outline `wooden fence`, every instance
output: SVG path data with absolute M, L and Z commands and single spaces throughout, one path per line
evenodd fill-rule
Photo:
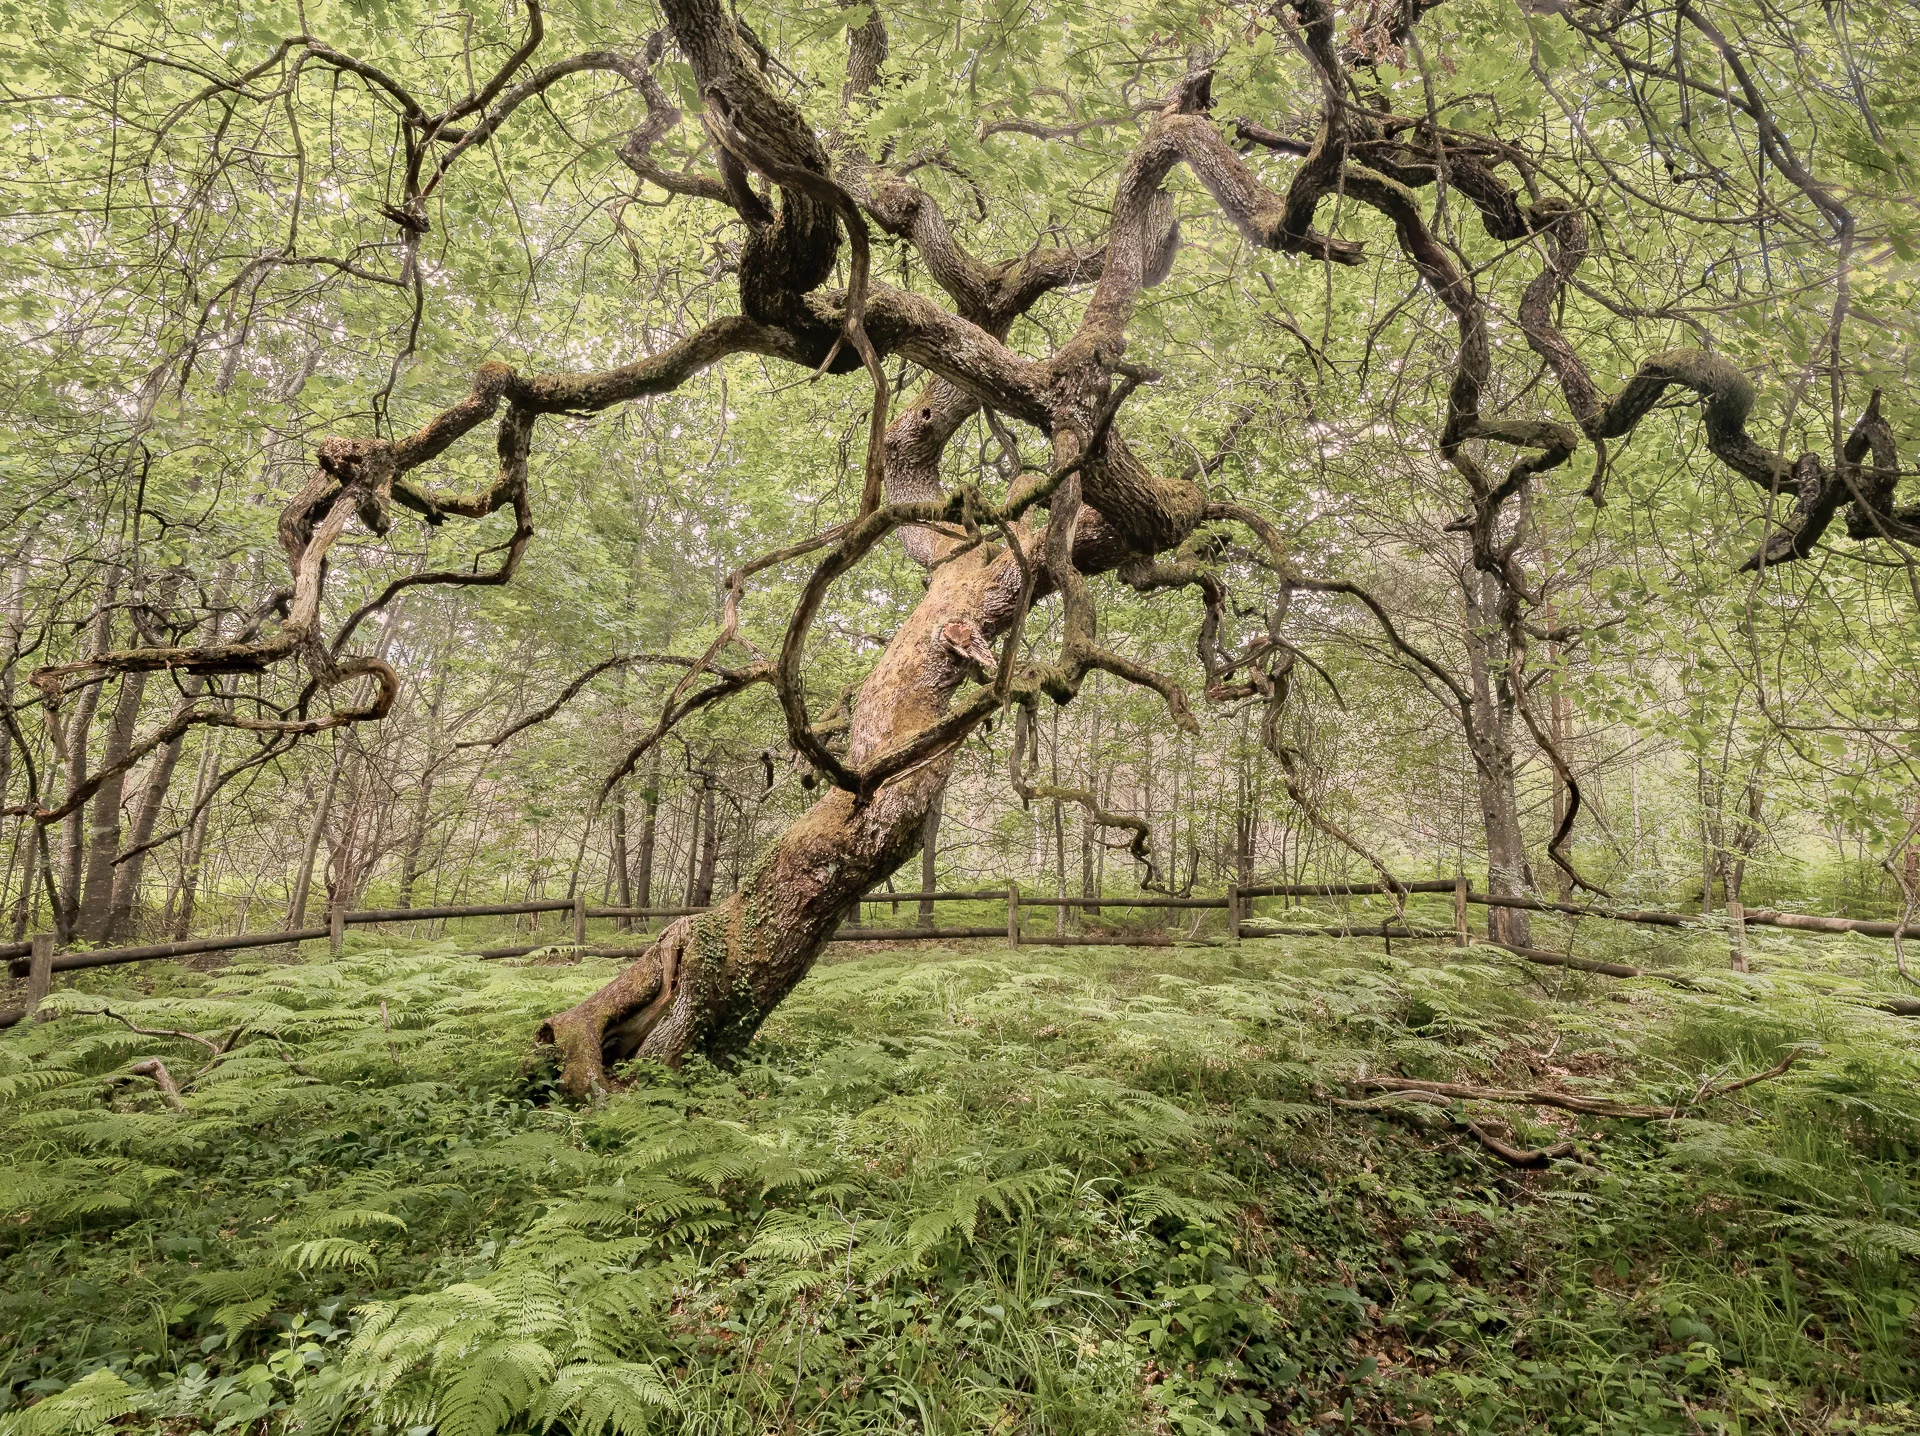
M 1021 895 L 1018 885 L 968 891 L 872 892 L 863 903 L 1005 902 L 1005 926 L 876 928 L 844 923 L 829 941 L 913 941 L 1004 937 L 1010 946 L 1111 945 L 1116 937 L 1044 934 L 1023 929 L 1020 916 L 1025 909 L 1123 909 L 1223 910 L 1229 913 L 1227 940 L 1274 935 L 1426 940 L 1497 947 L 1531 962 L 1618 977 L 1669 976 L 1632 966 L 1492 941 L 1470 933 L 1466 909 L 1478 905 L 1672 928 L 1697 927 L 1738 933 L 1742 924 L 1825 934 L 1853 933 L 1886 939 L 1896 935 L 1896 922 L 1732 908 L 1725 917 L 1635 909 L 1617 909 L 1475 892 L 1461 879 L 1406 881 L 1403 894 L 1452 894 L 1452 927 L 1418 927 L 1386 920 L 1371 925 L 1316 926 L 1259 919 L 1250 907 L 1258 898 L 1386 896 L 1384 883 L 1231 885 L 1221 897 L 1045 897 Z M 326 938 L 338 953 L 348 926 L 562 912 L 571 914 L 571 941 L 475 950 L 481 958 L 510 958 L 561 945 L 604 956 L 633 955 L 633 945 L 588 945 L 586 927 L 589 920 L 676 917 L 707 911 L 708 907 L 593 907 L 578 895 L 568 900 L 329 912 L 329 926 L 226 935 L 173 942 L 55 954 L 52 934 L 40 934 L 25 942 L 0 944 L 13 976 L 29 979 L 26 1008 L 0 1011 L 0 1029 L 17 1024 L 47 996 L 55 973 L 220 952 L 290 946 Z M 1920 999 L 1890 998 L 1872 1005 L 1900 1015 L 1920 1016 Z M 1159 934 L 1129 934 L 1122 939 L 1130 946 L 1169 946 L 1185 940 Z M 1920 925 L 1898 929 L 1901 937 L 1920 937 Z

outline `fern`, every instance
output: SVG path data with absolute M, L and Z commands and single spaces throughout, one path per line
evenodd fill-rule
M 581 1363 L 561 1368 L 531 1414 L 536 1425 L 544 1429 L 563 1423 L 570 1436 L 639 1436 L 659 1425 L 658 1417 L 679 1412 L 682 1406 L 654 1366 L 631 1363 L 604 1364 Z
M 1566 1370 L 1556 1399 L 1594 1429 L 1617 1428 L 1578 1343 L 1604 1329 L 1607 1359 L 1651 1391 L 1706 1412 L 1732 1398 L 1636 1336 L 1633 1282 L 1726 1305 L 1785 1254 L 1834 1358 L 1795 1367 L 1783 1327 L 1741 1354 L 1747 1371 L 1821 1410 L 1920 1384 L 1920 1365 L 1891 1319 L 1911 1286 L 1920 1126 L 1920 1058 L 1883 1019 L 1778 978 L 1760 995 L 1541 998 L 1501 966 L 1308 942 L 1221 953 L 1081 949 L 1066 957 L 887 957 L 824 965 L 775 1015 L 736 1071 L 655 1071 L 588 1112 L 541 1106 L 524 1068 L 526 1034 L 539 1017 L 599 986 L 607 966 L 525 968 L 479 963 L 441 946 L 165 977 L 158 996 L 107 970 L 62 991 L 66 1016 L 0 1038 L 0 1228 L 9 1279 L 0 1295 L 0 1361 L 48 1397 L 0 1420 L 61 1422 L 59 1402 L 105 1360 L 137 1405 L 120 1415 L 210 1431 L 232 1416 L 349 1436 L 430 1426 L 446 1433 L 957 1429 L 1086 1432 L 1258 1429 L 1252 1401 L 1270 1402 L 1276 1429 L 1401 1381 L 1440 1425 L 1534 1429 L 1500 1393 Z M 1328 1108 L 1313 1092 L 1362 1065 L 1659 1096 L 1769 1064 L 1782 1045 L 1812 1037 L 1825 1054 L 1680 1123 L 1583 1131 L 1590 1167 L 1496 1184 L 1490 1159 L 1451 1131 Z M 119 1077 L 130 1058 L 160 1049 L 87 1010 L 105 996 L 146 1026 L 259 1031 L 190 1087 L 185 1117 Z M 1344 1387 L 1354 1341 L 1458 1353 L 1430 1379 L 1412 1366 Z M 1549 1048 L 1587 1077 L 1522 1070 Z M 202 1065 L 187 1043 L 177 1073 Z
M 57 1393 L 20 1412 L 0 1417 L 0 1436 L 91 1436 L 110 1427 L 116 1421 L 142 1408 L 143 1396 L 115 1373 L 105 1368 L 93 1371 Z
M 815 1216 L 804 1213 L 777 1211 L 767 1214 L 754 1240 L 741 1252 L 744 1258 L 766 1257 L 797 1264 L 810 1262 L 825 1252 L 850 1247 L 854 1234 L 849 1224 L 827 1215 Z
M 338 1236 L 317 1238 L 294 1243 L 282 1250 L 281 1261 L 290 1270 L 299 1271 L 347 1268 L 377 1270 L 378 1260 L 370 1244 Z

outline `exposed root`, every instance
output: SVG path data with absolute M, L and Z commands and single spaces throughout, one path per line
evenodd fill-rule
M 654 943 L 607 985 L 576 1006 L 541 1023 L 535 1041 L 557 1048 L 560 1058 L 560 1087 L 576 1100 L 586 1100 L 616 1087 L 608 1068 L 635 1055 L 669 1009 L 676 994 L 680 952 L 692 929 L 692 919 L 684 918 L 670 926 Z

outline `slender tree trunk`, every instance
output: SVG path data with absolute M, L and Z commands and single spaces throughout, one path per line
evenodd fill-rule
M 1717 799 L 1710 801 L 1711 784 L 1704 753 L 1696 753 L 1696 782 L 1701 853 L 1701 872 L 1703 888 L 1701 899 L 1701 911 L 1703 915 L 1712 913 L 1714 880 L 1721 856 L 1714 810 L 1717 806 Z M 1844 847 L 1841 847 L 1842 859 L 1844 864 Z
M 651 770 L 645 788 L 642 793 L 643 811 L 635 885 L 636 891 L 636 907 L 652 907 L 653 872 L 656 852 L 659 799 L 659 771 L 657 760 Z
M 168 916 L 174 940 L 183 940 L 189 935 L 211 814 L 207 794 L 217 775 L 222 733 L 217 730 L 208 736 L 201 753 L 195 781 L 193 817 L 183 843 L 177 902 L 170 897 Z
M 439 751 L 440 719 L 446 684 L 445 663 L 436 663 L 438 670 L 432 697 L 427 710 L 426 753 L 412 805 L 400 872 L 396 907 L 411 908 L 413 891 L 421 870 L 421 862 L 431 823 L 431 798 L 442 756 Z
M 21 819 L 16 843 L 26 851 L 21 893 L 15 904 L 12 916 L 11 941 L 18 942 L 24 939 L 31 920 L 36 894 L 36 881 L 40 876 L 41 864 L 35 861 L 38 849 L 44 841 L 44 831 L 36 827 L 30 827 L 28 819 Z
M 78 914 L 85 847 L 85 827 L 87 807 L 83 805 L 63 820 L 61 831 L 62 862 L 59 891 L 49 895 L 53 902 L 56 939 L 63 944 L 70 940 Z M 83 693 L 66 728 L 67 757 L 65 776 L 70 791 L 86 781 L 89 772 L 88 749 L 90 731 L 97 706 L 100 686 L 92 685 Z
M 1051 802 L 1056 895 L 1063 899 L 1067 897 L 1064 821 L 1061 801 L 1057 797 Z M 1060 782 L 1059 753 L 1060 740 L 1059 727 L 1059 710 L 1056 706 L 1052 714 L 1050 754 L 1050 781 L 1057 787 Z M 1055 935 L 1064 937 L 1067 927 L 1067 908 L 1061 906 L 1055 908 Z
M 1107 854 L 1107 843 L 1096 835 L 1094 888 L 1095 897 L 1104 895 L 1104 867 Z M 1103 787 L 1100 791 L 1102 808 L 1113 811 L 1113 795 L 1116 765 L 1107 765 Z M 1097 915 L 1103 911 L 1099 906 L 1090 910 Z
M 403 908 L 411 908 L 413 891 L 421 870 L 421 860 L 429 828 L 434 766 L 430 756 L 428 767 L 422 774 L 414 795 L 406 844 L 403 851 L 396 906 Z
M 1100 897 L 1100 876 L 1095 854 L 1100 847 L 1100 829 L 1095 827 L 1090 811 L 1081 821 L 1081 896 L 1092 902 L 1092 898 Z M 1100 708 L 1095 705 L 1087 721 L 1087 790 L 1096 800 L 1100 799 Z M 1081 916 L 1100 916 L 1100 908 L 1081 908 Z
M 1097 831 L 1090 815 L 1084 815 L 1080 831 L 1081 883 L 1080 897 L 1091 905 L 1098 893 L 1095 865 L 1095 850 L 1098 844 Z M 1082 909 L 1084 915 L 1098 915 L 1099 909 L 1095 906 L 1089 906 Z M 1097 794 L 1097 788 L 1088 790 Z
M 346 750 L 346 744 L 336 735 L 327 778 L 313 812 L 304 842 L 301 861 L 288 911 L 287 927 L 302 929 L 305 925 L 314 869 L 319 849 L 325 833 Z
M 12 712 L 15 690 L 15 671 L 25 624 L 24 596 L 26 567 L 23 561 L 9 570 L 9 587 L 4 628 L 0 628 L 0 709 Z M 10 805 L 10 788 L 12 773 L 13 745 L 10 741 L 0 741 L 0 807 Z M 16 856 L 20 853 L 26 829 L 23 825 L 10 854 Z M 25 864 L 26 872 L 32 872 L 31 856 Z
M 1745 950 L 1746 930 L 1743 898 L 1744 878 L 1749 858 L 1763 835 L 1762 819 L 1764 796 L 1760 775 L 1757 769 L 1749 778 L 1745 793 L 1744 814 L 1736 828 L 1723 878 L 1730 933 L 1730 962 L 1734 971 L 1745 972 L 1750 970 Z
M 120 849 L 125 773 L 121 771 L 103 780 L 91 801 L 84 883 L 73 935 L 83 941 L 101 943 L 109 937 L 113 910 L 114 860 Z M 124 762 L 132 745 L 146 684 L 146 673 L 130 672 L 121 677 L 113 716 L 101 756 L 103 769 Z
M 15 671 L 25 627 L 24 603 L 26 568 L 24 560 L 10 570 L 5 626 L 0 632 L 0 710 L 12 711 L 15 699 Z M 11 894 L 12 869 L 17 866 L 21 872 L 21 890 L 13 905 L 13 941 L 19 941 L 24 934 L 36 878 L 36 830 L 24 816 L 17 824 L 9 853 L 9 872 L 5 892 Z M 11 806 L 13 745 L 9 736 L 0 735 L 0 806 Z
M 1548 732 L 1555 747 L 1564 757 L 1567 753 L 1568 699 L 1558 681 L 1549 697 Z M 1553 830 L 1556 834 L 1565 818 L 1569 801 L 1569 792 L 1557 766 L 1550 765 L 1551 779 L 1551 810 Z M 1566 872 L 1555 865 L 1558 901 L 1571 902 L 1574 896 L 1572 880 Z M 1547 650 L 1549 666 L 1557 667 L 1559 658 L 1557 645 L 1549 644 Z M 1550 627 L 1554 619 L 1550 606 L 1544 614 Z
M 683 906 L 696 906 L 695 897 L 698 890 L 698 878 L 702 831 L 701 819 L 704 789 L 689 791 L 689 819 L 686 876 L 683 888 Z
M 921 847 L 921 889 L 924 894 L 934 892 L 937 884 L 937 857 L 938 837 L 943 808 L 943 795 L 937 795 L 929 806 L 923 825 Z M 935 926 L 935 905 L 930 898 L 923 897 L 918 904 L 917 921 L 919 926 L 929 928 Z
M 1177 888 L 1181 879 L 1181 779 L 1185 775 L 1181 770 L 1181 748 L 1173 750 L 1173 778 L 1167 780 L 1167 884 Z
M 610 878 L 616 907 L 629 907 L 633 905 L 631 892 L 627 843 L 627 814 L 624 790 L 614 805 L 611 822 Z M 616 931 L 631 930 L 632 918 L 621 917 L 616 920 Z
M 695 897 L 690 906 L 706 906 L 712 903 L 719 846 L 719 835 L 716 817 L 716 784 L 710 781 L 703 791 L 702 814 L 703 840 L 700 851 Z
M 127 845 L 133 853 L 117 863 L 113 880 L 111 914 L 103 940 L 113 941 L 127 932 L 138 900 L 148 855 L 145 850 L 157 825 L 184 749 L 186 738 L 184 733 L 163 748 L 153 761 Z M 205 685 L 197 678 L 191 678 L 181 686 L 189 698 L 197 695 Z
M 1468 580 L 1467 647 L 1472 698 L 1467 739 L 1473 753 L 1488 860 L 1488 890 L 1493 895 L 1520 896 L 1530 885 L 1530 871 L 1519 817 L 1513 734 L 1513 712 L 1504 636 L 1496 617 L 1498 610 L 1498 590 L 1491 575 L 1476 574 Z M 1488 908 L 1489 935 L 1493 940 L 1521 946 L 1531 946 L 1529 914 L 1518 909 Z
M 63 861 L 58 894 L 48 894 L 53 899 L 56 939 L 63 944 L 72 938 L 79 911 L 86 844 L 86 820 L 90 805 L 81 805 L 63 821 L 61 838 Z M 89 743 L 102 685 L 95 683 L 85 688 L 64 731 L 67 746 L 66 777 L 69 792 L 86 781 L 89 771 Z M 90 635 L 93 652 L 103 651 L 111 647 L 113 632 L 112 617 L 121 571 L 115 566 L 108 568 L 105 586 L 92 622 Z M 98 793 L 89 803 L 96 804 L 101 800 Z
M 1155 774 L 1152 735 L 1150 729 L 1141 735 L 1139 775 L 1141 783 L 1142 799 L 1141 817 L 1148 825 L 1148 837 L 1149 851 L 1158 854 L 1168 851 L 1156 845 L 1153 833 L 1155 792 L 1154 787 Z M 1166 869 L 1166 881 L 1170 883 L 1172 876 L 1170 859 L 1158 859 Z

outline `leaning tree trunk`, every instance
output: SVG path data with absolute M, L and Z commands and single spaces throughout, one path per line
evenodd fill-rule
M 1120 399 L 1112 384 L 1139 292 L 1169 273 L 1178 233 L 1162 180 L 1186 157 L 1248 219 L 1258 183 L 1193 111 L 1203 106 L 1206 84 L 1183 86 L 1155 140 L 1130 161 L 1118 188 L 1110 231 L 1098 258 L 1064 247 L 990 267 L 962 253 L 931 206 L 890 182 L 873 184 L 865 204 L 892 232 L 911 236 L 973 327 L 955 329 L 908 299 L 868 292 L 869 319 L 810 308 L 838 259 L 837 213 L 857 240 L 849 273 L 866 273 L 865 228 L 844 185 L 868 191 L 871 177 L 849 149 L 834 181 L 827 152 L 803 114 L 769 86 L 718 0 L 665 0 L 662 7 L 731 155 L 781 188 L 776 212 L 741 182 L 728 190 L 749 226 L 738 269 L 743 310 L 758 323 L 805 330 L 825 360 L 851 342 L 877 386 L 873 425 L 885 425 L 886 378 L 864 328 L 895 302 L 940 328 L 934 378 L 870 444 L 861 511 L 871 516 L 883 487 L 893 503 L 941 498 L 940 455 L 981 402 L 996 403 L 1048 435 L 1054 452 L 1046 536 L 1014 515 L 1000 538 L 1017 537 L 1022 549 L 960 545 L 932 560 L 943 542 L 931 528 L 899 532 L 909 556 L 928 567 L 926 591 L 863 685 L 848 734 L 848 772 L 923 735 L 946 714 L 963 679 L 994 659 L 985 642 L 1013 627 L 1024 598 L 1061 590 L 1063 662 L 1049 669 L 1048 693 L 1063 702 L 1076 690 L 1094 640 L 1093 608 L 1081 576 L 1173 548 L 1192 535 L 1208 506 L 1197 483 L 1152 475 L 1108 428 Z M 598 994 L 543 1024 L 542 1034 L 561 1050 L 563 1087 L 581 1094 L 605 1085 L 608 1064 L 635 1056 L 673 1061 L 694 1050 L 722 1059 L 739 1050 L 807 971 L 835 927 L 870 887 L 888 877 L 920 847 L 926 813 L 945 783 L 961 733 L 927 759 L 858 796 L 837 785 L 778 839 L 732 897 L 707 913 L 674 923 L 645 954 Z M 1004 380 L 973 365 L 1002 366 L 1000 343 L 1012 322 L 1046 292 L 1098 272 L 1098 285 L 1074 336 L 1039 370 L 1008 354 Z M 1030 552 L 1048 583 L 1023 583 Z M 1269 195 L 1261 215 L 1277 219 L 1281 201 Z M 1101 666 L 1133 672 L 1123 659 L 1105 654 Z M 1020 477 L 1016 453 L 1006 480 Z
M 824 944 L 862 894 L 891 875 L 921 847 L 928 813 L 945 783 L 954 756 L 950 750 L 888 782 L 864 802 L 835 787 L 780 837 L 734 895 L 709 912 L 673 922 L 644 954 L 598 994 L 543 1024 L 541 1038 L 560 1048 L 565 1086 L 582 1095 L 606 1084 L 608 1066 L 635 1056 L 673 1061 L 694 1050 L 722 1059 L 742 1048 L 781 999 L 806 975 Z M 849 760 L 856 765 L 925 730 L 942 717 L 972 666 L 941 637 L 944 625 L 963 621 L 992 637 L 1010 624 L 1020 596 L 1020 571 L 1005 550 L 990 559 L 979 548 L 934 570 L 927 591 L 862 687 L 851 728 Z

